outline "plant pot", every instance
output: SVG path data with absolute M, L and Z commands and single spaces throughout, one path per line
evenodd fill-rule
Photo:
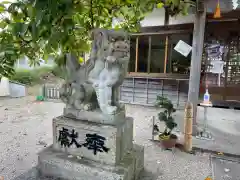
M 172 134 L 170 136 L 169 135 L 167 139 L 166 137 L 168 136 L 164 136 L 164 139 L 163 137 L 162 139 L 163 136 L 160 135 L 159 137 L 161 144 L 161 146 L 165 148 L 165 149 L 169 149 L 175 147 L 177 142 L 177 136 Z

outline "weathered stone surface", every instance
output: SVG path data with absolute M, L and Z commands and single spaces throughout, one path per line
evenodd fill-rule
M 119 88 L 123 81 L 126 75 L 130 56 L 130 47 L 129 34 L 123 31 L 118 31 L 103 29 L 95 29 L 92 33 L 93 40 L 90 58 L 83 64 L 79 64 L 78 59 L 74 54 L 67 54 L 66 65 L 65 69 L 67 73 L 66 82 L 62 87 L 60 91 L 60 97 L 67 106 L 77 110 L 92 111 L 99 109 L 103 114 L 111 116 L 118 113 L 121 106 L 119 103 Z
M 38 180 L 40 179 L 40 175 L 37 167 L 35 167 L 26 172 L 15 178 L 13 179 L 16 180 Z
M 90 122 L 73 119 L 68 118 L 61 116 L 53 119 L 53 146 L 55 150 L 58 150 L 72 155 L 84 157 L 92 160 L 109 164 L 114 164 L 119 163 L 122 158 L 124 153 L 132 149 L 132 142 L 133 134 L 132 136 L 133 126 L 133 122 L 132 118 L 126 118 L 124 122 L 117 126 L 108 125 L 104 124 Z M 70 134 L 73 129 L 78 133 L 78 137 L 76 139 L 79 144 L 82 144 L 86 142 L 86 134 L 97 134 L 105 138 L 104 145 L 105 147 L 109 148 L 109 152 L 97 152 L 94 156 L 93 150 L 90 150 L 83 146 L 78 148 L 73 143 L 72 146 L 68 147 L 61 146 L 61 143 L 57 140 L 59 140 L 59 134 L 62 128 L 67 128 Z M 71 139 L 68 140 L 71 141 Z
M 70 158 L 69 159 L 66 153 L 52 151 L 51 147 L 39 153 L 39 162 L 38 166 L 39 166 L 40 173 L 45 175 L 50 176 L 66 179 L 85 180 L 95 180 L 99 179 L 106 180 L 114 179 L 119 180 L 124 178 L 124 169 L 122 168 L 117 168 L 106 165 L 85 159 L 86 158 L 78 159 L 76 157 Z
M 140 173 L 143 171 L 144 167 L 144 147 L 140 145 L 136 144 L 134 144 L 133 147 L 133 153 L 135 157 L 136 162 L 135 163 L 135 169 L 134 167 L 135 171 L 134 173 L 135 175 L 135 179 L 133 180 L 138 180 L 139 178 Z
M 124 124 L 124 126 L 122 126 L 122 134 L 120 140 L 121 138 L 121 157 L 122 157 L 126 154 L 124 153 L 128 153 L 129 150 L 132 150 L 133 146 L 133 120 L 132 118 L 128 118 Z
M 93 39 L 91 55 L 89 60 L 82 64 L 79 64 L 78 57 L 70 53 L 66 55 L 66 82 L 60 90 L 60 97 L 66 105 L 63 115 L 53 119 L 53 145 L 40 153 L 38 167 L 43 176 L 49 175 L 55 178 L 82 180 L 92 180 L 96 179 L 111 180 L 134 180 L 138 178 L 138 175 L 143 168 L 144 154 L 143 148 L 139 146 L 133 146 L 133 119 L 125 116 L 125 106 L 119 102 L 119 89 L 126 75 L 130 56 L 130 47 L 129 34 L 125 32 L 103 29 L 95 29 L 92 34 Z
M 142 162 L 138 160 L 137 161 L 136 157 L 143 152 L 140 147 L 134 146 L 137 148 L 133 151 L 129 152 L 123 159 L 119 165 L 108 165 L 101 163 L 92 161 L 84 158 L 80 159 L 75 157 L 69 158 L 68 155 L 62 152 L 57 152 L 52 149 L 52 147 L 49 147 L 39 153 L 39 161 L 38 168 L 41 174 L 48 176 L 52 176 L 56 178 L 61 178 L 69 180 L 136 180 L 141 170 L 136 171 L 136 167 L 143 167 L 143 164 L 137 164 L 137 162 Z
M 125 108 L 121 109 L 117 114 L 111 115 L 106 115 L 102 113 L 101 113 L 100 109 L 95 111 L 87 111 L 77 110 L 73 108 L 64 108 L 64 113 L 63 113 L 65 117 L 77 119 L 84 121 L 84 120 L 99 123 L 113 125 L 122 124 L 125 120 Z

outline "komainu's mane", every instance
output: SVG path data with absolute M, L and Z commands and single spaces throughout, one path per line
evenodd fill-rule
M 85 64 L 86 70 L 86 74 L 90 74 L 88 73 L 93 69 L 95 65 L 95 61 L 100 58 L 103 58 L 103 52 L 106 46 L 106 43 L 108 43 L 107 32 L 105 29 L 96 29 L 92 32 L 91 36 L 93 40 L 92 43 L 91 51 L 89 60 L 85 62 L 87 63 Z

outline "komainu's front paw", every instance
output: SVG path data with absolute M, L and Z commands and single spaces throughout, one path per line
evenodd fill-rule
M 115 115 L 117 111 L 117 107 L 115 106 L 107 106 L 106 109 L 107 113 L 113 115 L 114 113 Z
M 116 57 L 112 56 L 108 56 L 106 59 L 109 63 L 113 63 L 116 62 Z
M 99 87 L 99 83 L 93 83 L 93 86 L 94 88 Z
M 92 105 L 91 104 L 87 104 L 85 105 L 84 106 L 84 110 L 88 111 L 92 110 Z
M 112 87 L 113 86 L 110 82 L 109 84 L 108 82 L 107 87 Z

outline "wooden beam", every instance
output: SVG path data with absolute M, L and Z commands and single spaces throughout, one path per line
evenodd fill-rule
M 238 22 L 238 20 L 236 17 L 235 19 L 231 18 L 232 19 L 208 19 L 207 22 L 234 22 L 234 21 Z
M 224 91 L 222 99 L 225 100 L 226 100 L 227 94 L 228 77 L 229 66 L 230 54 L 230 50 L 229 52 L 230 47 L 230 43 L 228 41 L 228 43 L 227 47 L 228 45 L 228 50 L 226 50 L 224 51 L 228 54 L 224 57 L 224 59 L 226 63 L 225 72 L 224 87 Z
M 147 69 L 147 73 L 150 73 L 151 61 L 151 51 L 152 39 L 150 35 L 149 38 L 149 43 L 148 54 L 148 58 Z
M 133 36 L 137 36 L 152 35 L 164 35 L 179 34 L 187 34 L 192 32 L 192 29 L 187 29 L 185 30 L 162 30 L 158 32 L 154 32 L 138 33 L 132 33 L 129 35 Z
M 148 32 L 156 32 L 173 30 L 177 31 L 175 30 L 192 30 L 193 32 L 193 23 L 187 23 L 185 24 L 178 24 L 172 25 L 174 24 L 169 25 L 159 26 L 141 27 L 140 30 L 141 33 Z
M 170 49 L 168 58 L 170 70 L 169 73 L 172 73 L 172 55 L 173 49 L 173 45 L 174 44 L 170 43 L 170 46 L 169 51 Z
M 139 37 L 137 37 L 136 40 L 136 53 L 135 66 L 135 72 L 139 71 L 138 70 L 138 56 L 139 42 Z
M 153 78 L 162 79 L 169 79 L 183 81 L 187 81 L 189 80 L 189 76 L 185 74 L 178 74 L 174 73 L 176 74 L 170 73 L 171 74 L 167 73 L 168 74 L 160 73 L 141 73 L 129 72 L 129 74 L 127 74 L 127 77 L 143 78 L 151 78 L 155 79 Z
M 193 135 L 197 135 L 197 124 L 196 120 L 197 112 L 197 106 L 199 99 L 199 91 L 200 83 L 201 67 L 203 48 L 204 38 L 206 19 L 206 8 L 204 8 L 204 12 L 196 12 L 195 16 L 194 25 L 193 39 L 192 48 L 192 55 L 191 60 L 190 77 L 189 81 L 188 98 L 188 102 L 192 103 L 193 105 Z
M 216 33 L 224 32 L 226 34 L 227 31 L 239 31 L 240 27 L 240 25 L 238 21 L 224 21 L 220 22 L 220 21 L 218 22 L 208 22 L 206 28 L 206 32 L 218 32 Z
M 168 42 L 169 38 L 170 37 L 166 36 L 165 45 L 165 50 L 164 63 L 164 72 L 166 75 L 167 67 L 168 53 Z

